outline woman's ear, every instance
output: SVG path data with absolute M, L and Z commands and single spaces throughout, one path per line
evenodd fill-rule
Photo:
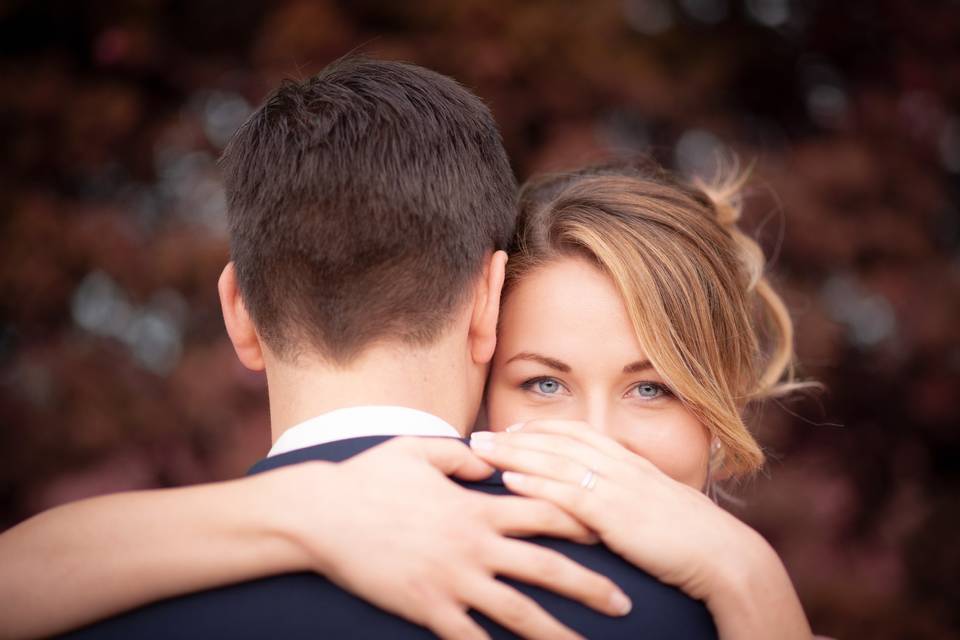
M 486 364 L 492 359 L 495 348 L 502 290 L 504 282 L 507 254 L 503 251 L 496 251 L 487 258 L 481 279 L 477 285 L 469 333 L 471 356 L 476 364 Z
M 248 368 L 255 371 L 260 371 L 264 369 L 263 349 L 255 327 L 246 309 L 237 284 L 235 268 L 233 263 L 229 262 L 225 267 L 218 281 L 218 290 L 222 311 L 227 332 L 241 363 Z
M 722 481 L 730 479 L 734 475 L 726 461 L 723 444 L 715 435 L 711 439 L 709 457 L 709 464 L 711 467 L 710 475 L 713 481 Z

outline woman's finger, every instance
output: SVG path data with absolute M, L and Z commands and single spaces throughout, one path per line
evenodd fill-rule
M 597 490 L 601 488 L 605 480 L 600 477 L 594 490 L 564 482 L 519 472 L 506 471 L 503 475 L 504 484 L 513 492 L 519 495 L 548 501 L 558 506 L 599 532 L 603 527 L 604 510 L 600 501 Z
M 583 446 L 567 439 L 567 443 L 557 442 L 560 437 L 529 434 L 522 443 L 517 438 L 510 442 L 520 442 L 519 446 L 515 446 L 499 436 L 478 438 L 471 439 L 471 446 L 477 455 L 489 463 L 500 469 L 525 473 L 570 483 L 579 483 L 591 470 L 602 475 L 605 467 L 604 458 L 585 450 Z
M 520 448 L 549 453 L 574 460 L 588 468 L 610 471 L 612 466 L 620 463 L 616 456 L 610 456 L 589 442 L 562 434 L 550 433 L 526 433 L 522 431 L 503 433 L 482 432 L 473 435 L 478 437 L 481 443 L 485 437 L 496 444 L 505 443 Z M 489 437 L 481 434 L 490 433 Z M 474 440 L 471 436 L 471 445 Z
M 515 425 L 508 434 L 518 434 L 537 433 L 561 435 L 587 444 L 602 452 L 609 457 L 623 461 L 630 461 L 636 458 L 643 458 L 629 450 L 616 441 L 593 428 L 587 423 L 579 421 L 541 419 Z
M 490 640 L 489 634 L 479 625 L 461 608 L 451 604 L 443 607 L 436 607 L 428 620 L 424 621 L 424 625 L 442 640 L 459 640 L 465 638 L 472 640 Z
M 578 640 L 583 638 L 551 616 L 534 600 L 511 587 L 494 579 L 484 581 L 470 580 L 466 600 L 470 606 L 521 637 L 533 640 Z
M 529 536 L 544 535 L 552 537 L 567 539 L 584 544 L 594 544 L 599 540 L 595 533 L 571 515 L 555 505 L 545 501 L 513 496 L 490 496 L 485 508 L 491 525 L 502 534 L 512 536 Z
M 607 615 L 616 616 L 626 615 L 632 607 L 630 600 L 609 578 L 586 568 L 556 551 L 527 542 L 512 540 L 502 540 L 491 554 L 491 567 L 499 574 L 558 593 Z
M 398 437 L 377 446 L 381 451 L 396 451 L 398 455 L 408 455 L 425 460 L 444 474 L 468 481 L 478 481 L 487 478 L 493 473 L 493 469 L 479 459 L 458 439 L 439 437 Z

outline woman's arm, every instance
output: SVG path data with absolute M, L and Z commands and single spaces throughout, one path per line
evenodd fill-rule
M 514 432 L 474 436 L 474 450 L 489 463 L 507 471 L 504 475 L 506 486 L 519 495 L 550 500 L 595 530 L 605 544 L 637 567 L 705 602 L 712 614 L 722 640 L 761 638 L 811 639 L 810 627 L 786 570 L 774 550 L 758 533 L 709 500 L 704 494 L 663 474 L 654 465 L 582 423 L 559 421 L 533 421 Z M 584 478 L 596 477 L 584 484 Z
M 785 567 L 772 547 L 755 531 L 740 523 L 745 530 L 730 537 L 731 543 L 737 545 L 737 552 L 724 551 L 724 557 L 715 559 L 713 580 L 708 580 L 706 603 L 713 616 L 722 640 L 767 637 L 802 640 L 811 639 L 811 630 L 801 604 Z
M 270 506 L 264 495 L 271 481 L 263 482 L 255 478 L 183 488 L 121 493 L 79 501 L 41 513 L 0 535 L 0 636 L 7 638 L 47 636 L 162 598 L 280 572 L 304 569 L 306 564 L 295 544 L 270 529 Z
M 538 533 L 583 540 L 593 534 L 563 511 L 543 501 L 485 495 L 456 486 L 444 474 L 472 481 L 488 476 L 491 470 L 457 440 L 399 438 L 338 464 L 316 462 L 291 466 L 244 479 L 185 488 L 116 494 L 77 502 L 42 513 L 0 535 L 0 638 L 46 637 L 158 599 L 279 573 L 316 570 L 350 591 L 447 638 L 482 638 L 487 636 L 465 613 L 473 607 L 528 638 L 572 637 L 572 633 L 523 595 L 493 579 L 498 572 L 559 592 L 612 615 L 625 613 L 615 609 L 617 589 L 609 580 L 537 546 L 505 537 Z

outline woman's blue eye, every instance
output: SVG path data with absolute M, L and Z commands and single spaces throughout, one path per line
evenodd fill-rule
M 545 377 L 543 378 L 537 378 L 529 380 L 523 383 L 522 388 L 546 396 L 556 395 L 563 390 L 563 386 L 558 380 L 551 378 Z
M 536 381 L 536 387 L 538 391 L 547 395 L 553 394 L 559 391 L 560 385 L 556 380 L 550 379 L 543 379 Z
M 632 388 L 637 396 L 647 400 L 651 399 L 655 399 L 667 394 L 668 392 L 664 386 L 656 383 L 640 383 Z

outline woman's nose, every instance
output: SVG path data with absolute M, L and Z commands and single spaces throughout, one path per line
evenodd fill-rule
M 602 433 L 606 433 L 609 413 L 606 403 L 597 400 L 586 402 L 583 411 L 583 415 L 580 419 L 588 424 L 592 429 Z

